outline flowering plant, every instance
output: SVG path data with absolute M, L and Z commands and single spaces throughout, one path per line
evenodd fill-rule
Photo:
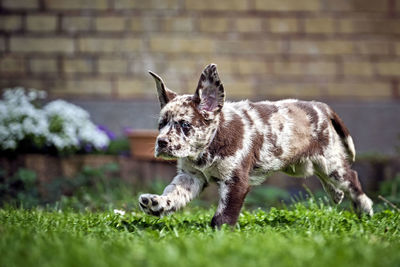
M 46 93 L 32 89 L 28 90 L 21 88 L 15 88 L 13 89 L 6 89 L 0 102 L 0 149 L 2 152 L 7 151 L 22 151 L 28 147 L 28 150 L 48 150 L 54 149 L 59 153 L 71 152 L 83 150 L 88 148 L 98 150 L 106 148 L 110 141 L 107 135 L 95 125 L 91 122 L 89 113 L 83 109 L 75 105 L 62 100 L 52 101 L 43 106 L 39 102 L 46 97 Z

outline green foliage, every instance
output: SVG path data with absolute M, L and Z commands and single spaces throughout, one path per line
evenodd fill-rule
M 114 208 L 124 208 L 131 209 L 137 206 L 137 194 L 139 189 L 132 186 L 116 176 L 119 165 L 112 163 L 96 168 L 85 166 L 82 171 L 73 178 L 55 178 L 51 181 L 43 184 L 39 187 L 36 173 L 30 170 L 20 168 L 12 178 L 6 178 L 0 171 L 0 206 L 10 205 L 16 207 L 21 207 L 30 208 L 38 206 L 61 209 L 72 209 L 81 211 L 86 210 L 110 210 Z M 41 188 L 41 193 L 38 192 L 38 188 Z
M 395 178 L 392 180 L 385 181 L 380 184 L 380 188 L 379 193 L 384 196 L 390 201 L 397 205 L 400 205 L 400 173 L 398 174 L 397 174 Z
M 110 154 L 114 155 L 129 154 L 130 148 L 129 140 L 127 138 L 121 137 L 113 140 L 110 140 L 110 142 L 106 150 L 97 152 L 100 154 Z
M 143 193 L 161 194 L 168 183 L 164 180 L 156 180 L 145 185 L 134 184 L 126 182 L 117 176 L 119 166 L 113 162 L 96 168 L 86 166 L 74 178 L 56 178 L 39 186 L 36 175 L 33 171 L 25 169 L 19 169 L 13 177 L 7 179 L 4 172 L 0 168 L 0 207 L 7 205 L 17 207 L 31 208 L 38 206 L 53 209 L 84 211 L 104 211 L 118 209 L 132 210 L 136 208 L 138 196 Z M 328 204 L 329 199 L 325 192 L 312 192 L 306 189 L 306 195 L 301 192 L 295 195 L 291 195 L 285 190 L 279 188 L 267 186 L 259 186 L 253 188 L 247 197 L 244 206 L 249 209 L 279 207 L 284 207 L 290 203 L 301 202 L 308 206 L 307 198 L 323 199 Z M 394 204 L 400 206 L 400 174 L 395 179 L 382 183 L 379 193 Z M 208 208 L 212 203 L 216 203 L 217 197 L 210 199 L 201 195 L 190 203 L 188 209 L 199 207 Z M 387 205 L 382 207 L 375 199 L 374 210 L 385 209 Z M 348 200 L 339 206 L 351 210 L 351 204 Z
M 400 213 L 385 209 L 371 218 L 363 217 L 359 219 L 354 213 L 337 209 L 323 203 L 310 199 L 306 204 L 298 203 L 283 209 L 272 208 L 269 212 L 260 209 L 250 212 L 245 210 L 241 213 L 238 225 L 233 228 L 224 226 L 221 230 L 215 230 L 208 226 L 214 210 L 197 209 L 177 213 L 160 219 L 148 216 L 140 212 L 128 213 L 123 216 L 109 212 L 85 213 L 46 211 L 37 209 L 29 210 L 7 208 L 0 210 L 0 266 L 119 266 L 295 266 L 400 266 Z
M 272 186 L 267 186 L 259 185 L 261 186 L 254 187 L 245 199 L 245 203 L 246 207 L 254 208 L 257 207 L 264 207 L 279 206 L 282 201 L 290 201 L 290 195 L 287 190 Z
M 55 207 L 59 209 L 70 209 L 82 211 L 87 210 L 93 211 L 98 210 L 110 210 L 114 208 L 122 208 L 131 209 L 137 205 L 137 200 L 135 191 L 132 185 L 122 181 L 120 178 L 116 178 L 115 174 L 119 168 L 118 164 L 110 163 L 97 168 L 90 167 L 86 166 L 74 179 L 58 179 L 51 183 L 47 191 L 52 193 L 45 201 L 48 207 Z
M 63 128 L 64 122 L 62 118 L 58 115 L 54 115 L 50 117 L 49 118 L 49 131 L 52 133 L 61 133 L 63 132 Z
M 20 168 L 15 175 L 5 180 L 4 172 L 0 172 L 0 203 L 7 203 L 15 205 L 21 205 L 27 208 L 33 207 L 39 204 L 39 194 L 37 188 L 37 177 L 36 173 L 28 169 Z

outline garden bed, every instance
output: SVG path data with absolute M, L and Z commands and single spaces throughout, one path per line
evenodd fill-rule
M 147 160 L 135 159 L 130 157 L 113 155 L 75 155 L 64 157 L 54 156 L 39 154 L 26 154 L 17 156 L 12 158 L 8 157 L 0 157 L 0 165 L 2 169 L 6 171 L 8 177 L 12 176 L 19 168 L 25 168 L 36 172 L 39 183 L 43 184 L 60 177 L 68 178 L 72 178 L 82 171 L 83 167 L 90 167 L 97 168 L 107 164 L 113 163 L 119 166 L 113 177 L 118 177 L 126 181 L 134 183 L 146 183 L 150 181 L 167 179 L 170 180 L 174 175 L 176 171 L 175 163 L 155 160 Z
M 0 157 L 0 167 L 5 173 L 6 178 L 14 175 L 18 169 L 23 168 L 31 170 L 37 174 L 37 178 L 40 186 L 60 177 L 72 179 L 86 167 L 98 168 L 106 164 L 114 164 L 118 166 L 117 170 L 113 174 L 113 178 L 118 178 L 130 183 L 145 185 L 158 180 L 171 181 L 176 173 L 176 162 L 172 161 L 163 161 L 154 159 L 145 159 L 114 155 L 89 154 L 89 155 L 54 156 L 39 154 L 24 154 L 13 157 Z M 362 157 L 354 164 L 354 168 L 358 171 L 361 182 L 367 192 L 376 192 L 379 188 L 379 184 L 384 181 L 392 180 L 400 171 L 400 159 L 397 157 L 390 158 Z M 315 178 L 305 179 L 298 179 L 278 173 L 267 179 L 267 184 L 294 192 L 302 189 L 304 184 L 313 191 L 321 189 L 320 182 Z

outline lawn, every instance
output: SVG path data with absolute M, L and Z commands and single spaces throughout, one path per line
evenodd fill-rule
M 311 199 L 306 202 L 295 204 L 286 208 L 265 210 L 243 211 L 236 228 L 223 227 L 220 231 L 208 227 L 214 211 L 194 208 L 160 219 L 147 216 L 138 211 L 123 215 L 118 215 L 111 212 L 84 212 L 35 209 L 29 210 L 10 208 L 0 209 L 0 266 L 97 266 L 230 266 L 400 266 L 400 213 L 383 208 L 372 218 L 364 217 L 360 219 L 352 212 L 338 208 Z

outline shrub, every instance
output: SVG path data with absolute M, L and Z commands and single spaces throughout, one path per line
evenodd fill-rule
M 58 100 L 52 101 L 43 106 L 42 103 L 46 96 L 45 92 L 32 89 L 28 90 L 22 88 L 6 89 L 3 95 L 3 99 L 0 103 L 0 150 L 3 152 L 46 152 L 64 153 L 75 152 L 81 150 L 101 150 L 108 146 L 109 142 L 108 136 L 91 121 L 89 113 L 83 109 L 75 105 L 62 100 Z
M 131 209 L 137 206 L 137 196 L 139 188 L 138 188 L 116 176 L 119 170 L 119 165 L 114 163 L 110 163 L 99 167 L 95 167 L 84 166 L 82 170 L 76 176 L 68 178 L 62 177 L 55 177 L 50 181 L 40 183 L 37 175 L 34 171 L 23 168 L 19 168 L 12 177 L 5 177 L 5 171 L 0 169 L 0 208 L 6 206 L 29 208 L 38 207 L 46 207 L 50 208 L 55 207 L 59 209 L 88 210 L 108 210 L 114 208 L 126 208 Z

